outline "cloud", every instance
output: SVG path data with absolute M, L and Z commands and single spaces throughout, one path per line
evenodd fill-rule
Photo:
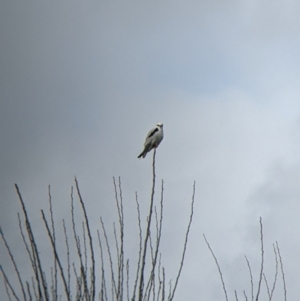
M 147 203 L 151 180 L 151 156 L 142 161 L 136 160 L 148 131 L 158 121 L 164 122 L 165 138 L 158 150 L 157 161 L 157 176 L 165 180 L 166 219 L 164 228 L 166 242 L 163 250 L 168 256 L 164 261 L 175 271 L 174 263 L 178 257 L 178 241 L 172 238 L 182 238 L 189 213 L 189 204 L 193 179 L 197 182 L 195 215 L 186 264 L 177 296 L 192 299 L 201 296 L 207 300 L 214 300 L 223 295 L 216 269 L 202 238 L 202 233 L 206 234 L 220 260 L 230 288 L 244 288 L 247 283 L 248 272 L 243 255 L 247 254 L 255 268 L 259 267 L 259 216 L 263 216 L 267 253 L 271 261 L 266 272 L 272 276 L 272 242 L 279 241 L 289 282 L 298 274 L 295 265 L 297 253 L 297 205 L 299 165 L 299 78 L 298 49 L 299 39 L 297 34 L 299 2 L 226 2 L 169 1 L 162 3 L 143 3 L 136 1 L 121 3 L 97 1 L 40 3 L 33 1 L 16 6 L 8 3 L 1 4 L 0 33 L 2 44 L 0 83 L 1 194 L 2 206 L 6 209 L 0 211 L 2 228 L 9 233 L 11 242 L 15 247 L 20 239 L 10 233 L 17 233 L 16 213 L 20 209 L 13 185 L 17 181 L 31 212 L 32 223 L 39 225 L 41 208 L 48 208 L 48 184 L 51 187 L 59 221 L 69 209 L 70 187 L 76 174 L 93 224 L 99 225 L 99 215 L 105 215 L 110 221 L 114 216 L 112 176 L 121 176 L 130 220 L 135 214 L 130 211 L 136 190 L 145 209 Z M 289 284 L 290 295 L 297 296 L 297 288 Z M 239 271 L 243 271 L 244 281 L 239 279 Z M 39 237 L 45 234 L 36 226 Z

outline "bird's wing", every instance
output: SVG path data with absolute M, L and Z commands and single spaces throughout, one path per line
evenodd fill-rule
M 157 133 L 159 129 L 157 128 L 152 129 L 149 133 L 148 133 L 146 138 L 145 141 L 144 145 L 145 147 L 150 146 L 155 138 L 155 134 Z
M 146 139 L 151 137 L 157 132 L 158 132 L 159 129 L 157 127 L 153 129 L 148 133 L 148 134 L 146 138 Z

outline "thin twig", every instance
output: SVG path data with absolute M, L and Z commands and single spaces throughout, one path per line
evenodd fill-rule
M 115 244 L 117 256 L 118 264 L 119 267 L 120 265 L 120 249 L 118 240 L 116 226 L 114 221 L 113 223 L 113 228 L 114 234 Z
M 263 277 L 266 285 L 267 293 L 269 297 L 269 300 L 271 300 L 271 296 L 269 287 L 267 279 L 265 273 L 263 273 Z
M 85 225 L 83 221 L 82 224 L 82 230 L 83 244 L 83 248 L 84 252 L 83 250 L 84 258 L 84 275 L 88 276 L 87 275 L 88 267 L 87 250 L 86 236 L 85 232 L 86 234 Z
M 108 238 L 104 224 L 104 223 L 101 217 L 100 216 L 100 220 L 104 236 L 106 244 L 106 246 L 109 258 L 111 274 L 111 282 L 112 290 L 111 288 L 112 294 L 112 298 L 114 298 L 114 294 L 117 295 L 117 289 L 114 272 L 113 262 L 111 253 L 109 243 Z
M 251 267 L 248 259 L 246 255 L 245 257 L 247 264 L 249 272 L 251 284 L 251 295 L 252 299 L 251 300 L 253 301 L 254 299 L 254 292 L 253 279 Z
M 74 207 L 73 191 L 73 187 L 71 187 L 71 216 L 73 233 L 75 242 L 76 242 L 77 254 L 79 259 L 80 265 L 80 271 L 83 283 L 84 289 L 84 293 L 87 299 L 88 299 L 88 294 L 87 277 L 85 273 L 85 270 L 82 257 L 81 247 L 80 243 L 80 239 L 77 233 L 76 228 L 75 220 Z
M 7 295 L 10 301 L 11 299 L 9 292 L 9 288 L 10 290 L 17 301 L 21 301 L 20 300 L 17 295 L 7 276 L 4 270 L 0 264 L 0 271 L 1 271 L 4 278 L 4 281 Z
M 284 300 L 286 301 L 287 299 L 287 292 L 286 285 L 285 276 L 284 272 L 282 259 L 281 256 L 278 242 L 276 240 L 276 246 L 279 258 L 280 265 L 281 269 L 283 284 L 284 292 Z
M 71 300 L 66 280 L 64 274 L 63 268 L 58 255 L 56 247 L 54 243 L 53 238 L 51 235 L 51 232 L 47 221 L 44 213 L 42 209 L 41 211 L 43 220 L 46 227 L 49 238 L 52 246 L 52 250 L 54 254 L 55 260 L 56 260 L 59 267 L 61 276 L 65 290 L 66 295 L 68 300 L 69 301 Z
M 271 300 L 273 296 L 274 291 L 276 286 L 278 273 L 278 258 L 276 249 L 274 244 L 273 243 L 273 247 L 275 259 L 275 273 L 274 280 L 270 296 L 270 301 L 271 301 Z
M 149 294 L 150 292 L 151 287 L 153 284 L 153 298 L 155 298 L 155 291 L 154 287 L 155 283 L 155 269 L 157 264 L 157 260 L 159 252 L 159 248 L 161 239 L 163 215 L 163 203 L 164 187 L 164 183 L 162 179 L 161 189 L 161 193 L 160 210 L 160 217 L 158 221 L 156 206 L 155 209 L 156 231 L 156 245 L 155 250 L 153 256 L 153 250 L 151 244 L 152 263 L 152 267 L 150 275 L 148 282 L 149 286 Z
M 71 279 L 70 274 L 70 250 L 69 245 L 67 232 L 64 218 L 63 221 L 63 227 L 64 231 L 65 241 L 67 252 L 67 260 L 68 272 L 67 270 L 68 275 L 67 279 L 68 289 L 69 295 L 70 293 L 70 277 Z
M 137 207 L 138 220 L 139 234 L 139 245 L 138 262 L 136 272 L 135 282 L 134 285 L 133 294 L 131 299 L 132 301 L 135 300 L 135 297 L 137 285 L 140 268 L 141 261 L 142 247 L 142 234 L 141 221 L 140 210 L 139 205 L 137 191 L 135 194 L 136 205 Z
M 178 283 L 181 273 L 182 270 L 185 257 L 186 249 L 187 249 L 187 245 L 190 229 L 192 222 L 194 210 L 195 192 L 196 187 L 196 183 L 194 180 L 193 188 L 192 199 L 190 215 L 189 221 L 186 233 L 183 251 L 181 259 L 180 267 L 175 281 L 174 287 L 170 296 L 168 299 L 169 301 L 173 300 Z
M 82 276 L 78 276 L 75 266 L 74 262 L 73 264 L 73 270 L 75 275 L 76 283 L 76 301 L 77 301 L 81 300 L 82 294 Z
M 22 238 L 24 244 L 28 255 L 33 269 L 34 272 L 35 270 L 33 257 L 32 255 L 27 242 L 24 234 L 20 215 L 18 212 L 18 217 L 19 227 Z
M 153 179 L 151 195 L 150 202 L 149 213 L 147 223 L 146 235 L 144 239 L 144 244 L 142 257 L 140 274 L 139 293 L 138 301 L 142 301 L 143 299 L 144 285 L 144 277 L 146 261 L 146 256 L 148 247 L 147 246 L 149 238 L 150 229 L 151 225 L 153 208 L 155 189 L 155 177 L 156 179 L 155 170 L 155 162 L 156 148 L 154 148 L 153 157 L 152 172 L 153 170 Z
M 261 244 L 261 267 L 259 279 L 257 293 L 256 297 L 256 301 L 258 301 L 260 292 L 261 284 L 263 276 L 264 257 L 264 253 L 263 236 L 263 230 L 262 219 L 260 216 L 260 228 Z
M 127 301 L 129 301 L 129 279 L 130 281 L 129 276 L 129 259 L 127 259 L 126 264 L 126 283 L 127 297 Z
M 21 276 L 15 260 L 13 255 L 7 242 L 3 232 L 1 228 L 0 229 L 0 236 L 1 236 L 5 246 L 7 250 L 10 257 L 11 261 L 13 264 L 15 271 L 17 275 L 18 281 L 20 285 L 24 300 L 24 301 L 28 300 L 27 299 Z
M 38 295 L 35 285 L 34 279 L 35 278 L 31 277 L 32 286 L 34 294 L 36 300 L 38 300 Z
M 78 182 L 76 177 L 75 176 L 75 180 L 77 192 L 79 199 L 84 215 L 87 230 L 90 246 L 91 257 L 92 265 L 92 277 L 91 282 L 92 288 L 91 297 L 91 301 L 94 301 L 95 297 L 95 280 L 96 282 L 95 273 L 95 263 L 93 246 L 91 233 L 89 225 L 89 221 L 87 215 L 87 214 L 83 200 L 80 192 Z
M 157 300 L 155 301 L 159 301 L 159 298 L 162 290 L 162 286 L 161 271 L 161 254 L 159 254 L 158 270 L 158 277 L 159 285 L 157 295 Z
M 105 300 L 107 301 L 107 294 L 105 278 L 104 260 L 103 255 L 103 251 L 102 244 L 100 236 L 100 233 L 98 229 L 97 231 L 98 239 L 100 250 L 101 268 L 101 301 L 103 301 L 105 296 Z
M 119 199 L 118 196 L 118 192 L 116 182 L 114 176 L 113 178 L 114 187 L 115 193 L 115 197 L 117 208 L 119 220 L 120 240 L 120 252 L 118 255 L 118 284 L 117 297 L 117 301 L 119 301 L 123 300 L 123 291 L 124 271 L 124 223 L 123 202 L 121 182 L 120 176 L 118 180 L 119 194 Z
M 37 247 L 29 220 L 25 204 L 22 197 L 17 184 L 15 184 L 15 186 L 18 196 L 19 200 L 20 200 L 25 219 L 25 223 L 27 232 L 29 237 L 33 254 L 34 262 L 37 262 L 37 268 L 35 268 L 35 274 L 38 286 L 39 296 L 40 300 L 42 297 L 42 289 L 43 291 L 45 301 L 49 301 L 49 296 L 47 287 L 47 283 L 44 277 L 44 275 L 38 249 Z M 41 278 L 42 286 L 40 283 L 39 276 Z
M 208 247 L 214 259 L 218 269 L 220 277 L 222 283 L 223 289 L 225 295 L 226 301 L 228 301 L 227 290 L 226 292 L 225 281 L 224 283 L 222 272 L 216 257 L 213 251 L 204 234 L 203 235 L 203 236 Z
M 34 300 L 32 298 L 32 296 L 29 283 L 30 282 L 26 281 L 26 285 L 29 298 L 29 301 L 30 301 Z
M 52 229 L 52 234 L 54 245 L 56 245 L 56 239 L 55 230 L 53 213 L 52 202 L 52 198 L 51 194 L 50 185 L 48 187 L 49 207 L 50 206 L 49 210 L 50 210 L 51 223 Z M 54 257 L 54 284 L 53 291 L 54 295 L 53 296 L 55 301 L 57 301 L 58 296 L 57 293 L 57 263 Z
M 163 273 L 162 288 L 162 301 L 166 300 L 165 299 L 165 293 L 166 295 L 165 290 L 166 286 L 165 281 L 165 270 L 163 267 L 162 271 L 163 269 Z

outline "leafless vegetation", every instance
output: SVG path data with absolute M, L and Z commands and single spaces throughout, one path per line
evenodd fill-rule
M 257 282 L 257 287 L 255 290 L 254 286 L 255 286 L 253 274 L 251 266 L 247 256 L 245 256 L 246 263 L 248 268 L 250 281 L 250 287 L 251 295 L 247 294 L 245 289 L 243 291 L 243 295 L 242 299 L 238 297 L 238 293 L 235 289 L 234 294 L 236 301 L 243 300 L 247 301 L 252 300 L 250 301 L 266 300 L 265 297 L 261 297 L 261 293 L 262 283 L 264 282 L 266 288 L 268 299 L 270 301 L 272 300 L 276 286 L 278 278 L 278 266 L 280 263 L 281 278 L 283 285 L 283 289 L 282 300 L 287 301 L 287 292 L 283 264 L 281 256 L 278 241 L 273 246 L 275 262 L 275 274 L 271 286 L 270 285 L 264 272 L 265 253 L 264 249 L 263 228 L 262 218 L 260 218 L 260 248 L 261 252 L 260 269 Z M 228 301 L 228 294 L 223 275 L 221 267 L 214 252 L 205 235 L 203 235 L 206 244 L 216 264 L 222 285 L 223 290 L 226 301 Z
M 165 268 L 162 264 L 163 255 L 160 249 L 162 235 L 164 200 L 164 181 L 161 182 L 160 202 L 155 202 L 155 189 L 156 185 L 155 162 L 156 153 L 154 150 L 152 168 L 153 172 L 152 188 L 147 216 L 143 218 L 140 210 L 140 206 L 137 193 L 136 200 L 138 240 L 135 262 L 131 262 L 126 252 L 126 219 L 124 215 L 121 179 L 113 179 L 116 207 L 118 219 L 113 225 L 113 236 L 100 216 L 98 231 L 91 227 L 86 208 L 76 177 L 75 180 L 75 188 L 71 188 L 71 217 L 70 224 L 66 219 L 62 219 L 62 225 L 55 222 L 50 186 L 49 189 L 49 212 L 41 211 L 41 216 L 46 232 L 45 241 L 39 241 L 36 237 L 27 211 L 26 204 L 17 185 L 15 187 L 22 209 L 22 216 L 18 213 L 19 229 L 21 234 L 23 251 L 27 256 L 31 266 L 31 272 L 24 274 L 18 264 L 14 254 L 19 254 L 20 250 L 14 250 L 10 247 L 2 229 L 0 233 L 3 242 L 11 262 L 12 270 L 5 270 L 1 267 L 7 300 L 29 301 L 33 300 L 44 301 L 70 300 L 83 301 L 106 300 L 156 301 L 173 300 L 184 263 L 190 228 L 192 223 L 195 194 L 195 183 L 194 183 L 191 201 L 190 215 L 182 248 L 181 258 L 173 287 L 166 278 Z M 44 261 L 39 248 L 47 242 L 52 254 L 51 260 Z M 76 218 L 75 209 L 75 197 L 81 209 L 81 222 Z M 12 279 L 12 274 L 16 275 L 16 281 Z M 146 228 L 142 229 L 145 222 Z

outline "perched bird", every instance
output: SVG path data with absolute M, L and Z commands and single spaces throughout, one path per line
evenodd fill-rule
M 160 143 L 163 139 L 164 136 L 163 131 L 163 124 L 161 123 L 157 123 L 155 128 L 150 131 L 147 135 L 144 145 L 144 149 L 140 155 L 137 157 L 139 158 L 143 157 L 144 158 L 146 157 L 147 153 L 151 151 L 153 148 L 157 148 Z

